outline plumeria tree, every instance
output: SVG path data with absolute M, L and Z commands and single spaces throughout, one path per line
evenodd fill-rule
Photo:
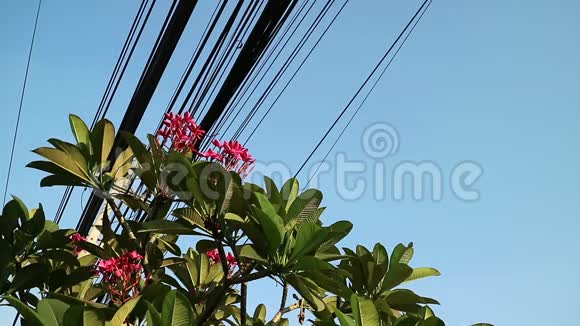
M 199 151 L 204 133 L 188 113 L 182 115 L 168 114 L 162 129 L 144 143 L 131 134 L 116 135 L 112 122 L 101 120 L 91 131 L 78 116 L 69 116 L 75 142 L 49 139 L 50 147 L 42 147 L 33 151 L 44 159 L 27 165 L 48 174 L 41 181 L 42 187 L 73 186 L 88 188 L 103 198 L 106 207 L 98 241 L 89 241 L 75 230 L 63 229 L 45 217 L 42 206 L 30 210 L 17 196 L 6 204 L 0 218 L 0 290 L 2 301 L 18 310 L 23 325 L 150 325 L 290 325 L 290 320 L 321 325 L 444 325 L 431 308 L 437 301 L 402 287 L 407 282 L 440 274 L 435 268 L 409 266 L 414 252 L 413 244 L 397 244 L 390 252 L 380 243 L 373 247 L 339 248 L 338 244 L 353 229 L 350 221 L 341 221 L 328 225 L 323 220 L 322 193 L 315 189 L 301 191 L 297 180 L 292 178 L 279 187 L 267 176 L 261 186 L 243 181 L 256 162 L 245 147 L 235 141 L 213 140 L 208 151 Z M 247 301 L 251 292 L 251 283 L 261 279 L 268 279 L 280 285 L 280 302 L 264 302 L 249 312 Z M 146 188 L 144 194 L 124 186 L 130 178 L 137 178 Z M 186 237 L 196 246 L 184 249 L 177 240 Z M 269 315 L 266 306 L 276 308 Z M 118 150 L 116 144 L 126 144 Z

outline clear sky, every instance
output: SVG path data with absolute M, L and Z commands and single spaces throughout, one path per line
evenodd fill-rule
M 576 301 L 580 286 L 574 272 L 580 269 L 578 205 L 579 189 L 580 83 L 580 3 L 574 0 L 482 1 L 435 0 L 432 7 L 329 159 L 334 168 L 336 153 L 346 153 L 349 160 L 362 162 L 368 172 L 348 176 L 349 188 L 358 180 L 387 185 L 387 197 L 376 201 L 371 188 L 356 200 L 344 199 L 333 173 L 325 175 L 320 182 L 328 209 L 324 219 L 329 222 L 349 218 L 356 226 L 344 245 L 383 243 L 390 248 L 400 242 L 414 241 L 417 250 L 413 266 L 434 266 L 444 274 L 439 278 L 419 281 L 412 287 L 425 296 L 435 297 L 443 304 L 435 310 L 451 326 L 487 321 L 499 325 L 572 325 L 577 323 Z M 49 215 L 55 213 L 63 188 L 38 189 L 41 174 L 23 167 L 36 156 L 29 152 L 51 137 L 71 138 L 66 115 L 73 112 L 88 120 L 92 119 L 138 5 L 138 1 L 65 1 L 44 1 L 31 66 L 9 192 L 18 195 L 30 205 L 42 201 Z M 295 171 L 418 6 L 414 1 L 351 1 L 336 24 L 248 146 L 261 162 L 282 161 Z M 37 1 L 9 1 L 0 1 L 0 105 L 2 111 L 0 149 L 5 154 L 0 161 L 0 179 L 3 190 L 13 130 Z M 397 202 L 389 193 L 391 171 L 402 163 L 431 161 L 442 171 L 443 189 L 441 201 L 404 199 Z M 139 134 L 144 135 L 157 123 L 204 24 L 198 23 L 190 25 L 150 106 Z M 360 143 L 366 129 L 377 122 L 388 122 L 399 135 L 399 151 L 379 160 L 365 153 Z M 474 162 L 485 171 L 473 186 L 481 193 L 478 201 L 465 202 L 451 192 L 449 179 L 454 167 L 465 160 Z M 149 45 L 139 48 L 111 109 L 109 119 L 119 123 L 149 50 Z M 264 283 L 251 290 L 252 304 L 260 300 L 277 304 L 279 296 L 272 283 Z M 89 195 L 75 194 L 63 219 L 64 227 L 73 227 L 79 216 L 81 200 Z M 201 1 L 192 21 L 207 21 L 212 1 Z M 168 2 L 160 1 L 151 26 L 159 26 Z M 382 177 L 370 172 L 379 163 L 388 171 Z M 153 27 L 143 36 L 146 45 L 153 42 L 155 32 Z M 3 307 L 0 324 L 7 324 L 11 317 Z M 330 143 L 314 159 L 320 159 Z

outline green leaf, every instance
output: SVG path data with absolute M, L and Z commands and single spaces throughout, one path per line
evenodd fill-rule
M 408 246 L 402 245 L 404 244 L 399 244 L 393 249 L 391 261 L 393 262 L 397 262 L 401 263 L 408 264 L 412 258 L 414 252 L 413 247 L 413 243 L 411 242 Z
M 412 274 L 413 270 L 412 268 L 405 264 L 394 262 L 391 259 L 391 263 L 388 271 L 383 281 L 382 288 L 384 290 L 389 290 L 397 286 L 402 283 Z
M 132 164 L 134 156 L 131 147 L 129 147 L 119 154 L 119 155 L 116 159 L 110 173 L 113 180 L 117 180 L 126 176 L 129 171 L 132 167 Z
M 86 241 L 81 241 L 76 244 L 76 245 L 97 257 L 104 259 L 106 259 L 110 258 L 110 255 L 102 248 L 90 242 Z
M 102 119 L 96 123 L 94 129 L 90 134 L 90 138 L 92 143 L 94 154 L 101 166 L 101 168 L 104 168 L 103 164 L 107 161 L 114 144 L 115 136 L 115 129 L 113 125 L 110 121 L 106 119 Z
M 360 297 L 355 294 L 353 294 L 351 298 L 351 304 L 355 321 L 357 326 L 380 326 L 380 320 L 375 306 L 373 302 L 369 299 L 364 297 Z
M 40 285 L 44 279 L 48 276 L 48 266 L 39 263 L 35 263 L 26 266 L 19 271 L 14 278 L 11 288 L 6 293 L 11 293 L 18 290 L 27 289 Z
M 280 195 L 280 193 L 273 180 L 267 176 L 264 176 L 264 180 L 265 188 L 267 192 L 268 196 L 268 198 L 271 202 L 275 204 L 279 204 L 280 203 L 282 199 Z
M 128 301 L 121 306 L 117 311 L 113 317 L 111 321 L 111 325 L 114 326 L 122 326 L 126 325 L 126 320 L 129 315 L 133 310 L 141 298 L 140 296 L 137 296 Z
M 259 304 L 256 308 L 253 316 L 254 322 L 258 320 L 263 321 L 265 321 L 266 315 L 266 306 L 263 304 Z
M 103 310 L 93 308 L 85 306 L 71 306 L 65 313 L 63 320 L 64 320 L 63 326 L 77 326 L 81 325 L 86 326 L 104 326 L 106 321 L 106 317 Z
M 78 144 L 83 144 L 89 148 L 91 143 L 90 140 L 90 132 L 87 126 L 81 118 L 73 114 L 70 114 L 69 117 L 70 126 L 74 136 Z
M 22 222 L 24 222 L 30 219 L 30 216 L 29 211 L 27 207 L 22 200 L 18 197 L 13 195 L 11 200 L 15 202 L 15 207 L 18 207 L 18 216 L 22 217 Z
M 320 245 L 325 241 L 328 234 L 328 230 L 322 228 L 316 223 L 309 223 L 302 226 L 296 237 L 296 240 L 290 256 L 290 260 L 293 260 L 303 255 L 305 255 L 317 250 Z
M 311 215 L 319 206 L 322 200 L 323 196 L 319 190 L 315 189 L 308 189 L 299 195 L 291 204 L 288 209 L 285 219 L 286 223 L 292 220 L 297 219 L 304 219 Z
M 332 293 L 344 298 L 348 298 L 352 296 L 353 291 L 347 287 L 344 283 L 340 282 L 338 278 L 333 277 L 320 272 L 314 271 L 310 271 L 305 274 L 319 286 Z
M 356 326 L 356 325 L 353 319 L 349 317 L 339 310 L 336 310 L 335 313 L 337 317 L 339 320 L 341 326 Z
M 193 312 L 190 304 L 187 298 L 180 292 L 173 290 L 166 295 L 162 305 L 162 310 L 161 314 L 162 320 L 164 326 L 190 326 L 192 322 Z
M 167 237 L 169 236 L 164 236 L 162 237 L 158 237 L 160 244 L 159 246 L 161 250 L 166 250 L 173 254 L 177 256 L 181 256 L 181 250 L 179 246 L 174 242 L 176 241 L 170 241 Z
M 74 163 L 71 157 L 64 152 L 57 149 L 45 147 L 41 147 L 33 150 L 33 152 L 47 159 L 55 164 L 59 167 L 65 170 L 81 180 L 88 183 L 91 183 L 87 176 L 85 172 L 79 168 L 77 164 Z
M 168 234 L 194 234 L 192 229 L 177 222 L 161 219 L 163 220 L 155 220 L 143 223 L 140 230 L 136 231 L 139 233 L 147 233 L 145 232 Z
M 170 257 L 172 258 L 168 258 L 164 259 L 161 265 L 161 267 L 168 267 L 174 265 L 181 264 L 185 262 L 185 259 L 184 259 L 180 257 Z
M 241 248 L 240 252 L 240 256 L 243 257 L 254 260 L 264 263 L 268 263 L 267 259 L 266 259 L 259 254 L 257 252 L 253 247 L 252 245 L 243 245 Z
M 44 230 L 45 226 L 45 217 L 42 205 L 39 203 L 39 208 L 34 211 L 32 218 L 24 223 L 22 230 L 33 238 L 37 236 Z
M 57 149 L 65 153 L 76 166 L 82 171 L 86 178 L 90 179 L 89 174 L 89 168 L 87 158 L 88 158 L 78 147 L 73 144 L 62 141 L 58 139 L 51 138 L 47 141 L 50 143 Z
M 296 178 L 292 178 L 292 179 L 287 180 L 285 184 L 283 186 L 280 192 L 281 198 L 282 196 L 282 207 L 286 213 L 297 196 L 299 191 L 299 184 L 297 179 Z
M 195 209 L 187 207 L 183 207 L 185 208 L 178 208 L 173 211 L 172 214 L 176 217 L 186 221 L 192 225 L 200 228 L 205 229 L 204 221 L 200 214 L 195 211 Z M 227 216 L 229 213 L 225 215 Z
M 146 319 L 147 323 L 148 326 L 163 326 L 163 323 L 161 315 L 155 308 L 152 304 L 146 301 L 145 302 L 147 305 Z
M 440 272 L 436 269 L 428 267 L 420 267 L 418 268 L 414 268 L 413 271 L 410 276 L 406 278 L 404 282 L 407 282 L 423 278 L 435 276 L 441 276 Z
M 39 326 L 44 326 L 41 316 L 33 309 L 16 298 L 11 296 L 3 296 L 2 298 L 8 302 L 12 306 L 22 315 L 24 319 L 32 325 Z
M 151 155 L 144 144 L 135 136 L 132 134 L 127 132 L 121 131 L 121 134 L 127 143 L 131 148 L 137 160 L 145 170 L 151 171 L 154 167 Z
M 63 324 L 63 320 L 65 312 L 69 307 L 69 305 L 63 302 L 56 299 L 44 299 L 38 302 L 37 311 L 40 316 L 44 322 L 44 326 L 59 326 Z
M 421 308 L 420 304 L 439 304 L 436 300 L 431 299 L 422 297 L 414 293 L 413 291 L 404 289 L 398 289 L 388 292 L 386 295 L 386 301 L 388 305 L 394 309 L 399 311 L 410 312 L 417 312 Z
M 297 275 L 290 274 L 285 275 L 285 280 L 305 299 L 311 306 L 315 311 L 322 311 L 325 307 L 324 301 L 320 299 L 317 295 L 313 293 L 305 283 L 303 278 Z
M 433 316 L 426 319 L 419 325 L 422 326 L 445 326 L 445 323 L 440 319 L 434 316 Z
M 282 219 L 276 214 L 270 215 L 256 207 L 252 210 L 253 215 L 256 219 L 262 228 L 264 234 L 263 235 L 267 240 L 268 243 L 269 253 L 272 254 L 279 248 L 283 240 L 285 232 Z M 264 196 L 259 194 L 255 194 L 258 196 Z

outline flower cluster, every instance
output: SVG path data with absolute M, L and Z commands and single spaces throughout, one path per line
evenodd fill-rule
M 243 177 L 247 176 L 251 171 L 255 164 L 255 160 L 246 148 L 237 141 L 224 141 L 222 142 L 216 139 L 211 142 L 219 151 L 219 153 L 210 149 L 205 153 L 206 157 L 222 163 L 227 170 L 236 172 Z
M 222 163 L 228 171 L 236 171 L 240 176 L 245 177 L 250 173 L 255 164 L 255 160 L 246 148 L 237 141 L 220 141 L 216 139 L 211 142 L 217 149 L 209 149 L 203 153 L 196 150 L 196 145 L 206 132 L 199 127 L 188 111 L 183 115 L 177 115 L 173 113 L 166 113 L 162 128 L 156 133 L 161 139 L 161 143 L 164 144 L 169 141 L 169 149 L 185 153 L 192 152 L 200 158 L 204 158 L 208 160 Z
M 141 261 L 143 257 L 135 251 L 130 251 L 117 258 L 114 257 L 107 260 L 100 260 L 96 267 L 96 273 L 102 277 L 102 282 L 105 286 L 113 302 L 122 304 L 139 294 L 141 290 L 141 283 L 143 268 Z
M 73 254 L 76 255 L 77 255 L 83 251 L 82 247 L 80 247 L 77 243 L 86 241 L 86 238 L 78 233 L 75 233 L 70 236 L 70 239 L 73 243 L 74 248 L 73 249 Z
M 183 115 L 177 115 L 173 113 L 166 113 L 164 122 L 163 123 L 164 127 L 157 132 L 157 135 L 161 137 L 164 144 L 168 139 L 171 143 L 171 149 L 182 152 L 186 152 L 190 151 L 195 152 L 195 144 L 201 139 L 205 133 L 197 124 L 189 112 L 187 112 Z
M 235 268 L 238 264 L 233 254 L 232 253 L 228 253 L 226 257 L 227 263 L 229 270 L 228 272 L 228 276 L 232 274 Z M 218 249 L 209 250 L 206 254 L 210 260 L 210 261 L 212 265 L 221 262 L 221 260 Z

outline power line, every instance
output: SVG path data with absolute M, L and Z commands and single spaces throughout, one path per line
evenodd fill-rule
M 19 127 L 23 103 L 27 82 L 32 52 L 34 44 L 35 38 L 42 1 L 43 0 L 39 0 L 35 21 L 34 26 L 32 37 L 29 50 L 24 79 L 21 93 L 19 106 L 15 128 L 12 144 L 11 152 L 9 160 L 6 182 L 4 192 L 3 200 L 3 204 L 7 203 L 6 202 L 6 198 L 10 180 L 11 172 L 13 161 L 15 148 Z
M 400 51 L 426 12 L 429 8 L 433 0 L 430 0 L 426 7 L 414 23 L 412 27 L 399 45 L 397 49 L 378 77 L 361 102 L 340 133 L 335 140 L 332 145 L 326 153 L 320 164 L 316 168 L 309 178 L 306 187 L 308 186 L 320 168 L 322 163 L 326 160 L 337 144 L 354 119 L 357 115 L 373 91 Z
M 380 60 L 373 69 L 341 112 L 311 152 L 307 157 L 298 170 L 295 175 L 295 177 L 299 174 L 321 145 L 340 120 L 347 110 L 367 84 L 375 73 L 379 68 L 388 56 L 399 41 L 411 26 L 412 24 L 419 15 L 430 1 L 431 0 L 425 0 L 421 6 L 414 15 L 392 44 L 388 49 Z
M 219 135 L 217 134 L 226 134 L 233 123 L 241 112 L 243 108 L 267 74 L 265 72 L 256 84 L 252 88 L 252 85 L 267 63 L 275 52 L 277 48 L 299 16 L 304 8 L 306 7 L 307 1 L 305 1 L 299 9 L 297 13 L 290 22 L 286 29 L 283 33 L 267 56 L 260 65 L 256 72 L 252 74 L 252 77 L 245 81 L 240 87 L 239 91 L 232 99 L 226 111 L 227 111 L 221 118 L 212 134 Z M 296 26 L 278 53 L 271 62 L 266 71 L 268 71 L 281 54 L 284 47 L 293 36 L 300 25 L 314 6 L 315 2 L 313 2 L 300 21 Z M 234 111 L 237 111 L 223 133 L 220 131 L 225 125 Z M 241 106 L 239 105 L 241 101 L 246 95 L 249 89 L 252 89 L 245 102 Z M 235 109 L 239 106 L 239 109 Z
M 116 92 L 118 86 L 130 61 L 136 45 L 139 42 L 140 36 L 147 21 L 152 9 L 155 4 L 155 0 L 152 3 L 145 19 L 142 24 L 140 23 L 148 3 L 148 0 L 143 0 L 134 19 L 122 49 L 101 100 L 93 119 L 91 126 L 91 130 L 93 128 L 97 121 L 105 117 L 111 101 L 109 100 L 107 105 L 107 99 L 112 99 Z M 67 186 L 55 215 L 54 222 L 59 223 L 69 202 L 75 186 Z M 137 28 L 141 24 L 140 30 L 138 35 L 134 42 L 133 41 Z M 132 47 L 128 56 L 125 61 L 125 57 L 131 43 L 133 43 Z M 121 74 L 117 77 L 120 70 L 121 68 Z M 174 1 L 172 8 L 175 4 Z
M 293 62 L 319 24 L 326 15 L 333 4 L 335 0 L 329 0 L 316 17 L 296 46 L 282 65 L 260 96 L 257 101 L 248 113 L 240 125 L 234 133 L 231 139 L 236 140 L 247 126 L 253 117 L 260 108 L 273 89 Z M 285 47 L 294 35 L 315 3 L 313 1 L 306 14 L 300 21 L 275 57 L 266 70 L 250 94 L 241 106 L 240 111 L 250 99 L 256 90 L 268 73 L 270 69 L 281 54 Z M 237 114 L 230 123 L 224 133 L 226 133 L 232 125 L 237 116 Z
M 347 0 L 335 15 L 332 20 L 320 36 L 314 45 L 308 53 L 303 59 L 297 69 L 289 79 L 284 86 L 280 92 L 268 108 L 267 110 L 249 135 L 244 142 L 244 146 L 250 140 L 257 130 L 274 107 L 277 102 L 294 79 L 307 61 L 310 56 L 314 51 L 339 16 L 342 11 L 345 7 L 349 0 Z

